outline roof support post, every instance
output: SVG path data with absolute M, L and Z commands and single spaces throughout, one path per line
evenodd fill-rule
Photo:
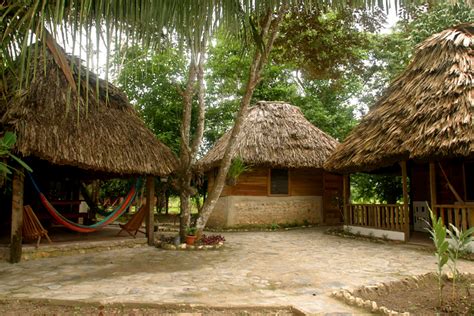
M 10 251 L 10 263 L 17 263 L 21 261 L 22 251 L 22 237 L 23 215 L 23 207 L 24 185 L 24 174 L 22 170 L 15 170 L 13 175 L 12 204 L 11 232 Z
M 350 175 L 348 174 L 344 174 L 343 177 L 343 198 L 344 218 L 344 224 L 347 225 L 351 224 L 349 221 L 349 214 L 350 194 Z
M 430 189 L 431 205 L 430 205 L 432 212 L 436 213 L 437 196 L 436 195 L 436 166 L 434 162 L 430 162 L 429 165 L 429 173 Z
M 146 233 L 148 245 L 153 246 L 154 244 L 154 199 L 155 195 L 154 180 L 154 176 L 147 176 L 146 181 L 146 214 L 145 218 L 146 226 Z
M 408 241 L 410 237 L 410 228 L 409 207 L 408 195 L 407 176 L 407 163 L 405 159 L 404 161 L 400 162 L 401 169 L 402 173 L 402 181 L 403 193 L 404 215 L 404 220 L 405 218 L 404 225 L 405 241 Z

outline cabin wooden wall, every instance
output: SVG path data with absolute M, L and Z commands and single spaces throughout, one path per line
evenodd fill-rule
M 323 169 L 315 169 L 303 168 L 301 169 L 291 169 L 290 174 L 290 184 L 289 188 L 291 196 L 322 196 L 324 187 L 323 182 Z
M 430 201 L 430 194 L 429 171 L 429 164 L 411 164 L 410 182 L 410 186 L 411 196 L 414 201 Z
M 413 201 L 430 201 L 429 165 L 428 163 L 411 163 L 410 186 Z M 441 164 L 450 182 L 460 196 L 464 199 L 465 194 L 464 189 L 464 184 L 462 162 L 458 161 L 443 161 Z M 441 170 L 440 166 L 436 163 L 436 180 L 437 202 L 439 204 L 452 204 L 456 202 L 456 199 L 454 195 L 447 185 L 447 182 Z
M 221 195 L 222 197 L 234 195 L 241 196 L 270 196 L 269 189 L 269 175 L 270 169 L 266 167 L 252 167 L 252 170 L 241 175 L 238 179 L 236 184 L 232 186 L 226 185 L 225 186 Z M 289 174 L 289 192 L 288 196 L 322 196 L 324 188 L 323 181 L 323 169 L 305 168 L 300 169 L 290 169 Z M 208 173 L 208 184 L 209 188 L 212 188 L 216 174 L 215 170 Z
M 314 224 L 324 223 L 331 224 L 337 224 L 342 222 L 341 204 L 342 200 L 342 176 L 326 172 L 321 169 L 308 168 L 294 169 L 289 169 L 289 195 L 271 195 L 269 191 L 270 181 L 270 169 L 263 167 L 252 167 L 252 170 L 241 175 L 234 186 L 225 185 L 217 206 L 210 219 L 211 226 L 220 227 L 238 225 L 270 224 L 276 222 L 281 224 L 288 223 L 301 223 L 308 222 Z M 208 186 L 210 190 L 214 185 L 214 180 L 217 173 L 215 170 L 208 173 Z

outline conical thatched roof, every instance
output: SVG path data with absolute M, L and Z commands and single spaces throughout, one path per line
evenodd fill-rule
M 306 120 L 299 108 L 283 102 L 261 102 L 249 109 L 237 141 L 237 145 L 234 157 L 239 157 L 247 164 L 273 167 L 300 168 L 304 167 L 321 168 L 326 159 L 339 142 L 323 132 Z M 208 170 L 218 164 L 222 158 L 230 135 L 229 130 L 202 159 L 199 163 L 204 170 Z
M 86 68 L 80 65 L 80 60 L 74 57 L 67 57 L 68 62 L 74 61 L 73 71 L 76 82 L 81 70 L 81 93 L 72 92 L 64 74 L 47 48 L 40 54 L 36 74 L 30 73 L 31 83 L 28 88 L 8 100 L 2 120 L 5 129 L 14 130 L 18 137 L 16 151 L 24 157 L 32 156 L 59 165 L 72 166 L 92 171 L 118 175 L 133 175 L 137 174 L 164 175 L 171 173 L 175 168 L 177 161 L 170 149 L 159 141 L 137 115 L 124 94 L 115 87 L 90 72 L 87 83 Z M 96 83 L 99 79 L 99 98 L 96 98 Z M 46 75 L 43 69 L 45 64 L 47 70 Z M 107 90 L 109 102 L 106 104 Z M 86 89 L 87 84 L 90 89 Z
M 409 159 L 424 161 L 432 159 L 439 159 L 474 156 L 474 129 L 473 122 L 474 100 L 474 24 L 463 24 L 432 36 L 419 45 L 411 62 L 405 71 L 391 84 L 382 97 L 330 157 L 325 165 L 328 170 L 343 172 L 370 171 L 390 166 L 399 161 Z

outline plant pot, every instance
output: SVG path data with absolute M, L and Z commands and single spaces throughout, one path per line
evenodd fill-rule
M 194 245 L 196 238 L 196 236 L 192 235 L 187 235 L 186 238 L 186 244 L 189 245 Z

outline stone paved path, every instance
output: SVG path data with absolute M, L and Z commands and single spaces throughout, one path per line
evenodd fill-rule
M 335 289 L 356 287 L 361 285 L 395 280 L 411 275 L 435 271 L 435 259 L 430 253 L 416 250 L 406 245 L 386 245 L 325 235 L 322 228 L 273 232 L 258 232 L 226 233 L 227 244 L 223 249 L 215 251 L 167 251 L 149 247 L 117 250 L 102 253 L 43 259 L 16 264 L 0 263 L 0 298 L 46 298 L 84 300 L 107 302 L 138 302 L 207 304 L 215 306 L 232 305 L 292 305 L 308 313 L 335 312 L 357 313 L 357 311 L 329 297 L 329 293 Z M 459 267 L 461 271 L 474 273 L 474 262 L 461 261 Z

